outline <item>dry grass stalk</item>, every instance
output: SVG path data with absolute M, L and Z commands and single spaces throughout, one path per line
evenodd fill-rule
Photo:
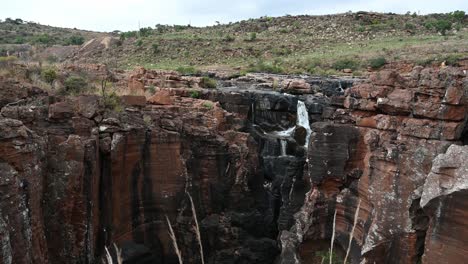
M 117 261 L 116 264 L 122 264 L 123 262 L 122 256 L 121 255 L 121 251 L 117 246 L 115 243 L 113 244 L 116 254 Z M 106 245 L 105 249 L 106 253 L 105 257 L 107 262 L 107 264 L 114 264 L 112 256 L 109 251 Z
M 181 253 L 178 246 L 174 231 L 173 230 L 171 223 L 169 219 L 166 214 L 166 220 L 168 224 L 169 234 L 173 244 L 174 249 L 179 261 L 179 264 L 183 264 L 182 257 Z
M 337 211 L 335 208 L 333 223 L 333 228 L 332 232 L 333 230 L 331 241 L 330 251 L 329 258 L 330 256 L 329 260 L 329 264 L 332 264 L 333 254 L 333 248 L 335 236 L 336 220 Z
M 350 234 L 348 247 L 346 253 L 346 255 L 343 263 L 346 264 L 350 251 L 352 243 L 352 241 L 354 234 L 355 228 L 357 224 L 360 207 L 361 201 L 361 199 L 359 199 L 356 211 L 355 212 L 353 224 L 353 226 Z
M 194 228 L 196 233 L 197 239 L 199 243 L 199 247 L 201 259 L 201 263 L 204 264 L 204 256 L 202 243 L 199 225 L 198 223 L 196 211 L 193 200 L 190 194 L 187 191 L 187 194 L 190 200 L 192 211 L 193 217 L 195 222 L 195 226 Z

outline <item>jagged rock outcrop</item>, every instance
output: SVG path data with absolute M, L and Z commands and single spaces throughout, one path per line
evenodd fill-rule
M 247 262 L 272 263 L 278 251 L 273 217 L 264 217 L 270 209 L 257 154 L 257 144 L 249 133 L 238 131 L 247 123 L 240 114 L 227 112 L 214 102 L 186 97 L 172 96 L 172 105 L 142 105 L 140 96 L 122 96 L 124 111 L 119 113 L 106 110 L 101 98 L 94 96 L 63 98 L 45 96 L 3 107 L 1 142 L 6 142 L 0 149 L 2 153 L 2 180 L 7 181 L 2 202 L 2 258 L 5 263 L 30 263 L 33 258 L 39 263 L 91 263 L 104 253 L 104 247 L 115 243 L 121 248 L 127 263 L 176 263 L 175 257 L 165 220 L 166 215 L 171 219 L 186 263 L 199 263 L 200 255 L 192 226 L 193 222 L 190 205 L 187 201 L 187 192 L 193 196 L 202 230 L 206 260 L 217 263 Z M 21 138 L 30 141 L 27 145 Z M 14 230 L 25 230 L 21 234 Z M 247 242 L 252 248 L 245 248 Z M 23 248 L 24 254 L 16 248 Z
M 443 262 L 456 263 L 460 263 L 464 262 L 468 251 L 467 224 L 464 220 L 466 215 L 466 206 L 468 195 L 468 146 L 451 145 L 446 152 L 437 156 L 434 160 L 431 171 L 427 177 L 423 190 L 420 204 L 428 218 L 426 238 L 424 248 L 424 254 L 422 258 L 422 263 L 439 263 Z

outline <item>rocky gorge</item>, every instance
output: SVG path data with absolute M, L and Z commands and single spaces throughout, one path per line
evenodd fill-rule
M 0 79 L 0 263 L 99 263 L 105 254 L 105 248 L 118 247 L 125 263 L 178 263 L 166 217 L 171 221 L 183 263 L 322 263 L 317 253 L 328 252 L 332 239 L 335 257 L 343 259 L 349 247 L 349 263 L 462 263 L 468 251 L 467 199 L 468 191 L 468 128 L 467 123 L 468 81 L 464 67 L 418 67 L 406 73 L 389 70 L 376 71 L 366 78 L 344 78 L 255 74 L 218 80 L 216 89 L 200 88 L 201 78 L 140 68 L 116 80 L 134 91 L 158 87 L 152 96 L 125 95 L 121 97 L 122 109 L 115 112 L 105 108 L 102 97 L 94 95 L 60 96 L 50 94 L 34 86 L 9 79 Z M 201 235 L 203 252 L 199 246 L 197 232 Z

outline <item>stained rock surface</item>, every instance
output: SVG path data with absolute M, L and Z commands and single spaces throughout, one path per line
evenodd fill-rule
M 126 75 L 116 74 L 117 81 L 136 91 L 156 87 L 153 97 L 127 96 L 121 98 L 122 111 L 110 111 L 99 96 L 62 97 L 50 95 L 31 85 L 1 79 L 0 154 L 0 263 L 97 263 L 113 242 L 121 249 L 125 263 L 177 263 L 166 219 L 171 221 L 185 263 L 220 263 L 320 263 L 319 253 L 328 251 L 332 234 L 335 228 L 335 254 L 341 258 L 346 252 L 353 227 L 355 211 L 359 210 L 350 250 L 350 263 L 461 263 L 468 250 L 466 215 L 468 151 L 466 147 L 467 93 L 466 75 L 459 69 L 450 67 L 441 69 L 415 67 L 410 75 L 401 75 L 393 71 L 380 71 L 363 80 L 255 74 L 229 80 L 220 80 L 218 89 L 200 89 L 200 77 L 184 77 L 172 72 L 139 69 Z M 203 257 L 200 253 L 191 206 L 188 194 L 192 195 L 203 244 Z M 97 74 L 109 72 L 99 68 Z M 333 219 L 336 211 L 336 223 L 333 229 Z M 309 122 L 302 120 L 304 113 Z

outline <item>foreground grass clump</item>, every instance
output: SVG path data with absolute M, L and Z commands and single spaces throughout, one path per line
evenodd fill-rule
M 196 67 L 188 66 L 181 66 L 176 68 L 176 71 L 183 75 L 195 75 L 200 74 L 200 71 L 195 68 Z
M 359 62 L 356 61 L 352 59 L 344 58 L 346 59 L 341 59 L 336 61 L 333 65 L 333 68 L 337 70 L 342 70 L 347 69 L 356 70 L 359 66 Z
M 64 81 L 64 85 L 62 89 L 58 92 L 61 94 L 68 95 L 77 95 L 86 92 L 88 89 L 88 84 L 86 79 L 82 77 L 78 76 L 70 76 Z
M 213 79 L 208 77 L 202 77 L 201 84 L 200 82 L 201 86 L 201 87 L 206 88 L 215 88 L 217 87 L 217 83 L 216 80 Z
M 282 67 L 276 64 L 265 63 L 264 61 L 258 61 L 257 63 L 253 64 L 250 65 L 247 70 L 249 72 L 261 72 L 266 73 L 281 74 L 285 73 L 285 69 Z

